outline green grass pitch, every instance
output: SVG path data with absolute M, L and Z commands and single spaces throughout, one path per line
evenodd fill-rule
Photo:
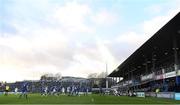
M 19 95 L 7 95 L 9 96 L 0 95 L 0 104 L 180 104 L 180 101 L 178 101 L 170 99 L 152 98 L 153 97 L 140 98 L 136 97 L 118 96 L 110 96 L 112 95 L 101 96 L 96 94 L 85 96 L 67 96 L 63 95 L 57 96 L 42 96 L 39 94 L 29 94 L 28 97 L 28 99 L 23 98 L 21 99 L 18 98 Z

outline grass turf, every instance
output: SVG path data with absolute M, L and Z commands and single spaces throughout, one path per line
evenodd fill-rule
M 50 96 L 44 97 L 46 96 L 42 96 L 39 94 L 29 94 L 28 97 L 28 99 L 23 98 L 21 99 L 18 98 L 18 95 L 7 95 L 9 96 L 0 95 L 0 104 L 180 104 L 180 101 L 178 101 L 170 99 L 165 99 L 149 97 L 143 98 L 134 97 L 120 96 L 110 96 L 112 95 L 106 96 L 102 96 L 94 94 L 93 95 L 83 96 L 67 96 L 63 95 L 57 96 Z

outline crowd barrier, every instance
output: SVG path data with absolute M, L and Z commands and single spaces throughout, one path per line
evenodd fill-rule
M 150 97 L 156 97 L 156 93 L 154 92 L 146 92 L 145 96 Z
M 22 92 L 8 92 L 8 94 L 20 94 Z M 0 92 L 0 95 L 3 95 L 4 93 L 5 92 Z
M 137 92 L 136 95 L 138 97 L 145 97 L 145 92 Z
M 176 100 L 180 100 L 180 93 L 175 93 L 175 97 L 174 95 L 175 99 Z
M 151 97 L 164 98 L 171 99 L 180 100 L 180 93 L 172 92 L 161 92 L 157 93 L 153 92 L 137 92 L 136 95 L 138 97 Z
M 161 98 L 167 98 L 174 99 L 175 97 L 174 98 L 175 95 L 174 94 L 176 93 L 172 92 L 160 92 L 156 94 L 156 97 Z
M 86 92 L 79 92 L 79 95 L 82 95 Z M 87 94 L 92 94 L 92 92 L 88 92 Z

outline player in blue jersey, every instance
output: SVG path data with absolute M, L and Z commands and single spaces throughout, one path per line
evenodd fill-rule
M 24 97 L 25 98 L 27 99 L 28 98 L 27 94 L 28 90 L 28 83 L 24 83 L 22 86 L 21 92 L 22 91 L 19 97 L 20 98 Z

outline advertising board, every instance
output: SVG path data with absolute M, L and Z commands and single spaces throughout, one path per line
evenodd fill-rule
M 158 74 L 155 78 L 156 80 L 160 80 L 164 78 L 163 74 L 159 75 Z
M 157 93 L 157 97 L 160 98 L 167 98 L 174 99 L 174 92 L 159 92 L 161 93 Z
M 175 93 L 175 100 L 180 100 L 180 93 Z
M 151 73 L 151 74 L 143 76 L 141 78 L 142 81 L 150 80 L 154 78 L 154 73 Z
M 145 97 L 145 92 L 137 92 L 136 95 L 138 97 Z
M 174 72 L 170 72 L 165 74 L 165 78 L 170 78 L 176 76 L 176 71 L 172 71 Z

